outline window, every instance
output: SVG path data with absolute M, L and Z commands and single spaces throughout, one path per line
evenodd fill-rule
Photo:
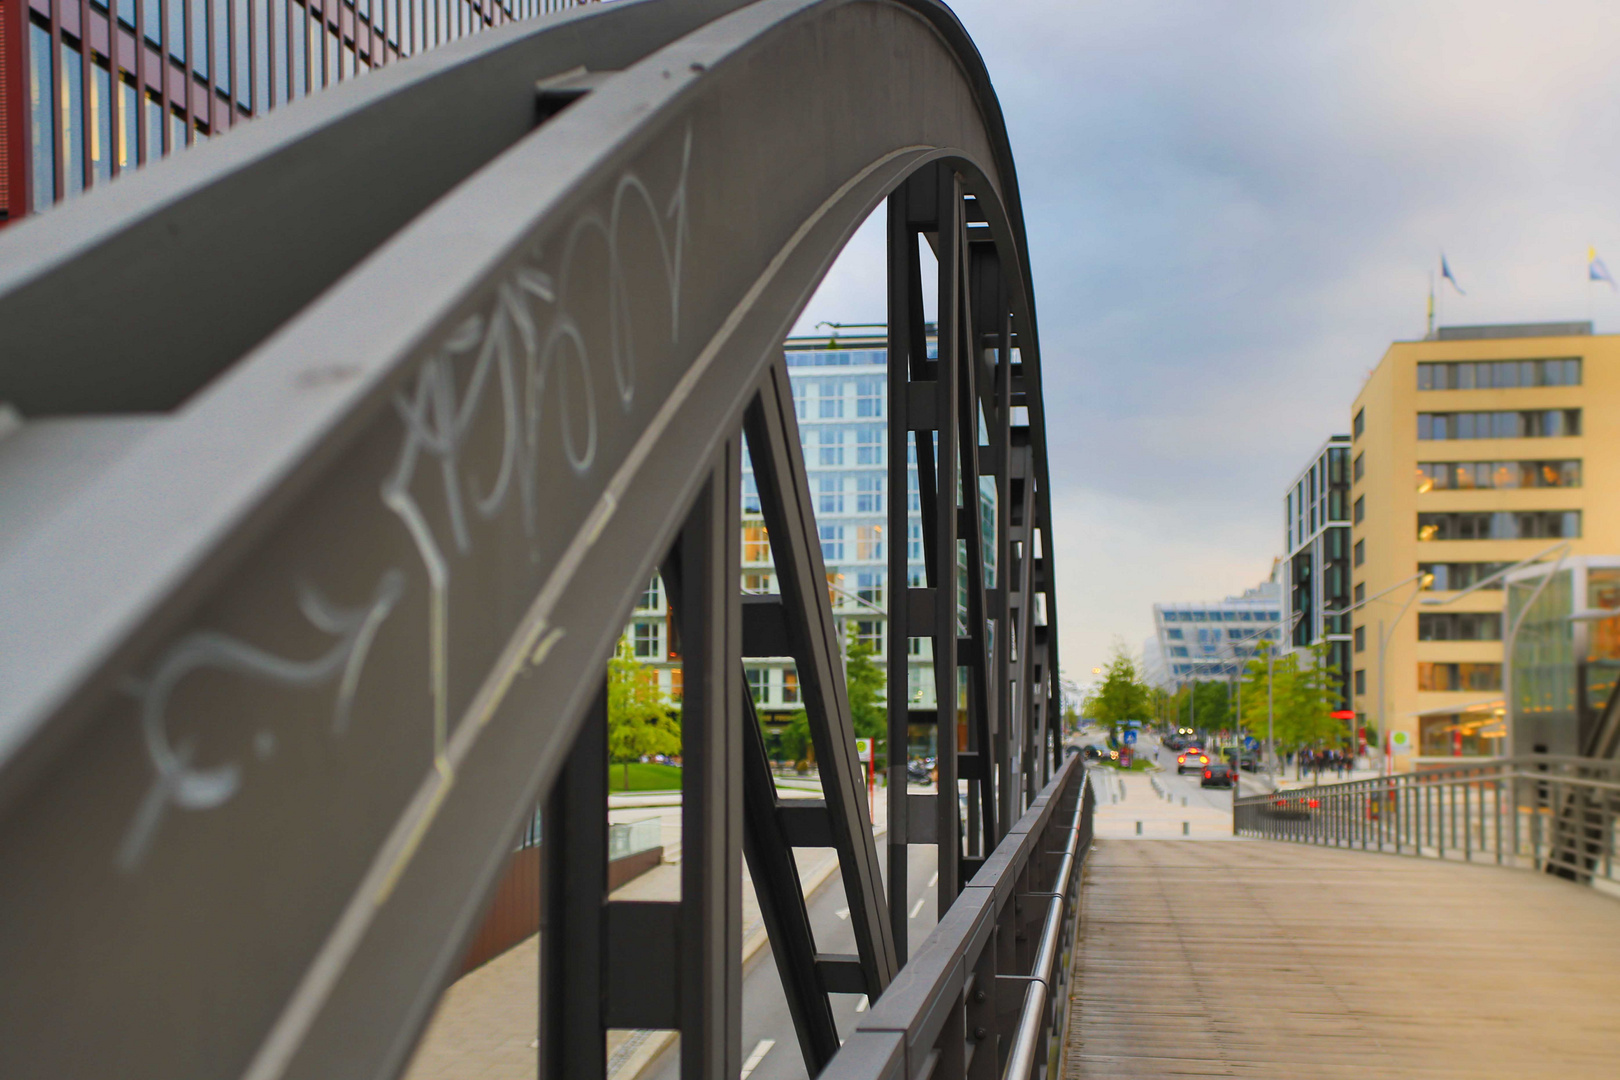
M 1460 540 L 1501 540 L 1547 538 L 1578 538 L 1581 534 L 1581 511 L 1546 511 L 1504 512 L 1445 513 L 1419 513 L 1417 537 L 1419 541 Z
M 1353 565 L 1359 567 L 1363 565 L 1365 560 L 1365 541 L 1361 540 L 1356 542 L 1353 548 Z
M 819 386 L 819 410 L 818 414 L 821 419 L 842 419 L 844 415 L 843 384 L 840 380 L 823 380 Z
M 1581 431 L 1581 409 L 1554 409 L 1546 410 L 1440 413 L 1418 413 L 1418 440 L 1492 439 L 1499 438 L 1535 438 L 1577 436 Z
M 861 425 L 857 431 L 857 465 L 884 465 L 884 450 L 885 430 L 882 425 Z
M 1166 633 L 1167 639 L 1180 641 L 1184 639 L 1183 629 L 1177 627 L 1175 628 L 1167 628 Z
M 1175 646 L 1170 649 L 1171 656 L 1181 658 L 1189 657 L 1189 651 L 1186 646 Z
M 1495 691 L 1501 689 L 1501 663 L 1473 662 L 1452 663 L 1446 662 L 1418 662 L 1418 690 L 1430 692 L 1472 691 Z
M 765 702 L 768 696 L 769 682 L 769 669 L 760 667 L 745 668 L 745 675 L 752 699 L 757 704 Z
M 818 478 L 818 500 L 817 513 L 822 514 L 842 514 L 844 511 L 843 476 L 835 475 L 823 475 Z
M 850 624 L 853 642 L 869 646 L 876 652 L 880 654 L 884 651 L 884 628 L 886 624 L 884 620 L 859 620 Z
M 878 569 L 860 570 L 856 576 L 857 581 L 856 594 L 862 601 L 881 608 L 884 603 L 884 593 L 885 571 Z
M 908 525 L 908 533 L 907 556 L 908 562 L 923 562 L 923 537 L 921 523 L 911 521 Z
M 1502 641 L 1502 616 L 1500 612 L 1471 613 L 1467 612 L 1420 613 L 1418 621 L 1418 640 L 1423 641 Z
M 883 500 L 884 476 L 878 472 L 859 476 L 857 480 L 856 513 L 873 514 L 883 513 L 885 509 Z
M 1356 584 L 1354 588 L 1353 601 L 1356 605 L 1365 602 L 1365 583 Z
M 756 514 L 761 513 L 761 505 L 759 499 L 756 476 L 751 472 L 742 474 L 743 502 L 743 512 Z
M 881 418 L 884 414 L 885 385 L 883 379 L 872 377 L 856 380 L 856 416 L 864 418 Z
M 801 381 L 791 381 L 790 385 L 794 403 L 796 419 L 805 420 L 808 414 L 808 386 Z
M 883 527 L 879 525 L 860 525 L 855 528 L 855 560 L 881 560 L 885 557 L 882 542 Z
M 1364 433 L 1364 409 L 1358 410 L 1353 419 L 1353 439 L 1358 438 Z
M 660 587 L 660 580 L 656 575 L 649 583 L 637 601 L 636 606 L 637 610 L 657 610 L 661 608 Z
M 1365 626 L 1356 626 L 1353 632 L 1353 646 L 1355 652 L 1360 653 L 1365 651 L 1366 635 L 1366 630 Z
M 1232 641 L 1237 641 L 1242 640 L 1248 635 L 1248 631 L 1238 628 L 1229 628 L 1226 632 L 1227 638 Z
M 1581 483 L 1581 461 L 1577 459 L 1555 459 L 1551 460 L 1450 462 L 1418 463 L 1416 475 L 1417 490 L 1419 494 L 1434 490 L 1453 490 L 1580 487 Z
M 908 513 L 920 513 L 920 494 L 918 474 L 914 465 L 908 471 Z
M 661 637 L 662 624 L 654 621 L 637 621 L 632 624 L 632 642 L 634 655 L 639 659 L 660 659 L 663 651 Z
M 822 551 L 825 563 L 841 562 L 844 558 L 844 527 L 840 525 L 821 525 L 819 529 Z
M 1358 695 L 1365 695 L 1366 691 L 1366 674 L 1365 669 L 1357 669 L 1354 673 L 1354 693 Z
M 842 442 L 843 433 L 841 429 L 830 427 L 819 428 L 819 464 L 824 467 L 833 466 L 842 466 L 844 462 Z
M 1466 589 L 1483 581 L 1512 565 L 1506 562 L 1455 562 L 1451 563 L 1418 563 L 1418 572 L 1433 576 L 1427 588 L 1433 591 L 1446 591 Z M 1498 579 L 1482 587 L 1489 589 L 1502 589 L 1504 584 Z
M 1364 496 L 1356 498 L 1353 509 L 1353 523 L 1359 523 L 1364 520 L 1365 514 Z
M 796 704 L 800 702 L 800 692 L 796 669 L 783 668 L 782 673 L 782 703 L 787 704 Z
M 1492 361 L 1423 363 L 1417 364 L 1417 389 L 1421 391 L 1459 389 L 1482 389 L 1581 385 L 1581 358 L 1548 358 L 1544 359 Z
M 1364 454 L 1357 454 L 1353 463 L 1353 481 L 1358 482 L 1363 479 L 1365 470 L 1364 465 Z
M 745 525 L 743 529 L 743 562 L 748 563 L 762 563 L 771 561 L 770 545 L 766 528 L 762 525 Z

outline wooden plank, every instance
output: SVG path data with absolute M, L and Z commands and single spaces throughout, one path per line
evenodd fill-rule
M 1376 1076 L 1431 1078 L 1614 1077 L 1620 1048 L 1620 902 L 1586 887 L 1519 870 L 1264 842 L 1103 841 L 1088 860 L 1074 977 L 1069 986 L 1069 1034 L 1062 1061 L 1064 1077 L 1281 1076 L 1305 1080 Z

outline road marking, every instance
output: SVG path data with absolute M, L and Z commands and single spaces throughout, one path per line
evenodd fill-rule
M 909 913 L 909 918 L 915 919 L 923 908 L 924 902 L 925 901 L 920 897 Z
M 936 870 L 931 877 L 927 884 L 926 888 L 933 888 L 937 885 L 939 877 L 938 871 Z
M 858 1013 L 863 1012 L 868 1008 L 868 998 L 866 995 L 862 995 L 857 1003 L 855 1011 Z
M 835 912 L 836 916 L 841 920 L 847 920 L 851 911 L 848 907 Z
M 775 1039 L 761 1039 L 743 1065 L 740 1076 L 740 1080 L 746 1080 L 769 1052 L 775 1045 Z

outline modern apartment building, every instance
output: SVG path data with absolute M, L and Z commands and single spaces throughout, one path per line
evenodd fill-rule
M 63 0 L 0 0 L 0 226 L 113 180 L 121 174 L 222 133 L 234 125 L 339 82 L 494 26 L 593 0 L 275 0 Z
M 890 593 L 887 564 L 887 338 L 879 326 L 866 336 L 789 338 L 784 346 L 835 620 L 843 640 L 871 645 L 878 667 L 886 668 L 887 603 Z M 669 639 L 666 596 L 655 579 L 638 604 L 629 630 L 637 657 L 658 668 L 665 690 L 679 697 L 678 644 Z M 794 663 L 786 657 L 746 661 L 745 671 L 758 710 L 768 723 L 783 721 L 801 706 Z M 769 547 L 753 476 L 745 459 L 743 478 L 743 590 L 756 593 L 777 591 Z M 930 641 L 913 638 L 908 680 L 912 702 L 919 710 L 935 707 Z M 905 538 L 912 585 L 924 583 L 919 495 L 914 460 L 908 472 L 909 508 L 913 518 Z M 986 513 L 987 528 L 993 528 L 993 513 Z M 994 556 L 992 533 L 986 548 Z
M 1291 626 L 1288 649 L 1304 649 L 1323 641 L 1327 644 L 1328 662 L 1339 678 L 1341 710 L 1350 708 L 1351 634 L 1349 614 L 1339 614 L 1351 605 L 1351 564 L 1350 435 L 1333 435 L 1313 456 L 1285 494 L 1284 626 Z
M 1353 402 L 1351 447 L 1352 695 L 1359 722 L 1407 733 L 1417 753 L 1397 758 L 1396 768 L 1410 768 L 1428 758 L 1499 753 L 1503 745 L 1503 593 L 1496 572 L 1535 555 L 1613 551 L 1620 536 L 1620 335 L 1593 336 L 1589 322 L 1442 328 L 1428 339 L 1392 344 Z
M 1234 678 L 1244 662 L 1258 654 L 1261 641 L 1276 642 L 1281 637 L 1283 590 L 1279 581 L 1265 581 L 1240 595 L 1209 603 L 1162 603 L 1153 605 L 1155 633 L 1167 678 L 1166 690 L 1191 681 Z

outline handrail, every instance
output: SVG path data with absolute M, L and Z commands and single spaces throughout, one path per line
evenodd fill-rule
M 1439 858 L 1489 859 L 1499 865 L 1537 870 L 1584 883 L 1618 883 L 1614 874 L 1616 818 L 1620 813 L 1620 761 L 1559 755 L 1525 755 L 1472 761 L 1389 776 L 1309 786 L 1240 798 L 1234 801 L 1234 832 L 1240 835 Z
M 1037 1076 L 1048 1055 L 1042 1047 L 1059 1041 L 1064 1017 L 1051 1010 L 1060 997 L 1054 989 L 1064 981 L 1076 907 L 1071 899 L 1090 846 L 1095 797 L 1079 756 L 1068 759 L 921 944 L 887 992 L 875 1001 L 822 1075 L 824 1080 L 912 1080 L 925 1075 L 965 1075 L 977 1053 L 995 1052 L 1003 1080 Z M 1001 956 L 1028 957 L 1011 972 L 998 969 Z M 1016 943 L 1036 941 L 1033 953 Z M 1072 805 L 1066 818 L 1056 816 Z

